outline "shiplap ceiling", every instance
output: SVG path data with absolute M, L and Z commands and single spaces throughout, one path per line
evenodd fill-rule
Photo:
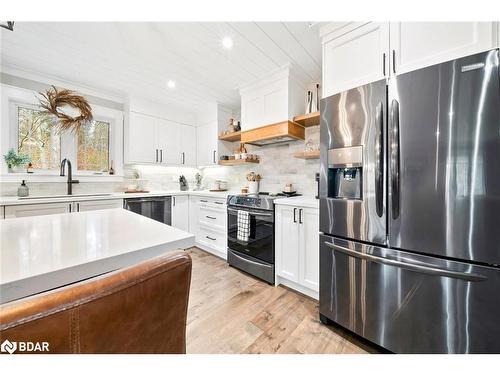
M 321 45 L 319 35 L 319 25 L 306 22 L 190 23 L 99 23 L 15 22 L 14 32 L 1 30 L 1 62 L 4 67 L 53 77 L 76 84 L 81 84 L 121 98 L 136 96 L 160 103 L 170 103 L 175 102 L 190 106 L 197 106 L 216 101 L 234 108 L 239 106 L 239 87 L 289 63 L 295 66 L 300 79 L 305 83 L 319 82 L 321 75 Z M 221 39 L 227 35 L 235 42 L 231 50 L 222 49 Z M 168 89 L 166 84 L 168 80 L 176 81 L 176 89 Z

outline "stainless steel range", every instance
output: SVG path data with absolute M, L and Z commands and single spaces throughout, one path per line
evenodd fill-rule
M 261 193 L 258 195 L 234 195 L 228 196 L 227 204 L 228 246 L 228 263 L 232 266 L 244 271 L 270 283 L 274 285 L 275 279 L 275 269 L 274 264 L 275 260 L 274 239 L 275 228 L 274 227 L 274 199 L 284 196 L 283 194 L 271 195 L 268 193 Z

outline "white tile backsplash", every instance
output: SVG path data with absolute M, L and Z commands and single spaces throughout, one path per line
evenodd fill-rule
M 251 171 L 261 175 L 260 191 L 275 192 L 281 192 L 286 183 L 292 183 L 299 193 L 306 195 L 316 195 L 317 187 L 315 180 L 315 173 L 319 171 L 319 159 L 307 160 L 294 158 L 293 153 L 304 150 L 305 142 L 297 142 L 280 145 L 274 145 L 259 147 L 246 145 L 248 152 L 260 155 L 260 163 L 256 164 L 230 167 L 224 167 L 218 166 L 199 169 L 195 168 L 129 165 L 124 168 L 124 178 L 122 182 L 83 182 L 73 185 L 73 194 L 112 192 L 124 191 L 131 184 L 137 184 L 148 190 L 179 190 L 179 184 L 178 180 L 181 173 L 185 176 L 191 189 L 195 188 L 195 173 L 200 172 L 203 177 L 203 188 L 209 188 L 214 180 L 227 180 L 229 190 L 238 190 L 247 185 L 246 174 Z M 67 186 L 65 182 L 32 182 L 28 184 L 30 191 L 30 195 L 50 195 L 65 194 Z M 0 196 L 6 196 L 16 195 L 22 178 L 20 177 L 19 182 L 0 182 Z M 306 140 L 311 139 L 313 143 L 319 143 L 319 127 L 306 128 Z M 139 181 L 132 178 L 134 169 L 138 171 L 140 176 Z

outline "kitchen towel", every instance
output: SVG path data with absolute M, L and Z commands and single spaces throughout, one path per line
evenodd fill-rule
M 237 217 L 237 238 L 239 241 L 248 242 L 248 241 L 250 234 L 250 216 L 249 212 L 242 210 L 238 210 Z

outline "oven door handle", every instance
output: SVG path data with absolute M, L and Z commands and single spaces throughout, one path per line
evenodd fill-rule
M 338 251 L 352 257 L 385 265 L 393 266 L 404 269 L 421 273 L 458 279 L 469 281 L 483 281 L 488 279 L 484 275 L 473 273 L 452 271 L 428 264 L 415 264 L 381 257 L 357 251 L 325 241 L 324 244 L 336 251 Z
M 247 210 L 239 210 L 228 208 L 226 209 L 230 212 L 233 212 L 244 211 L 249 213 L 250 215 L 255 216 L 260 216 L 271 217 L 274 215 L 271 213 L 257 213 L 251 212 Z
M 232 255 L 238 258 L 243 261 L 256 265 L 265 267 L 272 268 L 272 266 L 267 264 L 256 262 L 238 255 L 234 252 L 236 251 L 231 251 Z

